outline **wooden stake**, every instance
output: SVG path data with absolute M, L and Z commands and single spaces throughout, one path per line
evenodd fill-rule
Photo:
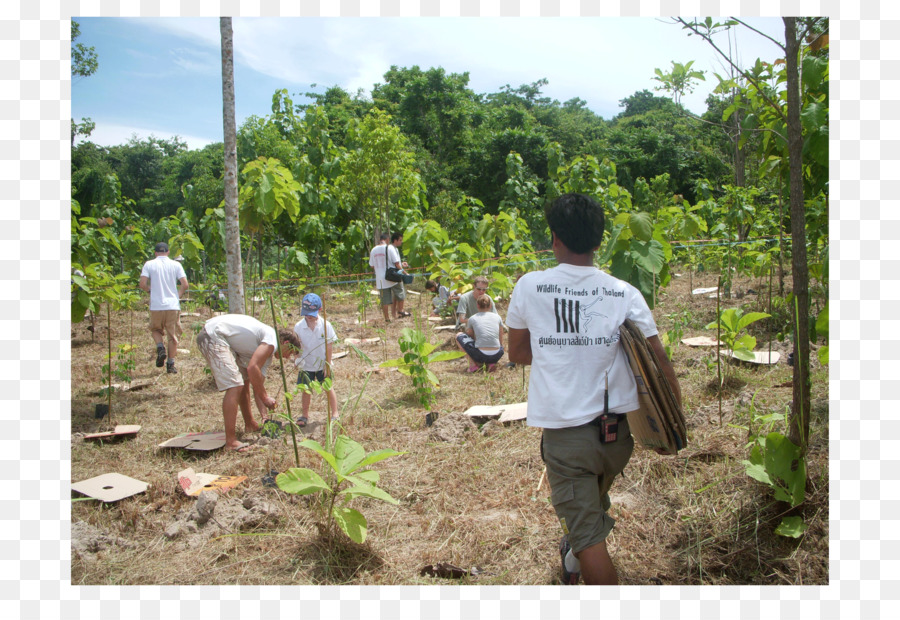
M 546 474 L 546 464 L 543 468 L 541 476 L 539 480 L 539 482 L 536 489 L 535 490 L 535 494 L 540 491 L 541 488 Z

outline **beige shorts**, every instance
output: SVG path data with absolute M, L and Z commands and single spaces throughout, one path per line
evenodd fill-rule
M 211 370 L 212 375 L 219 391 L 223 391 L 235 387 L 243 387 L 248 378 L 246 369 L 239 367 L 231 349 L 227 344 L 218 342 L 208 335 L 207 331 L 201 331 L 196 338 L 196 345 L 206 360 Z
M 547 466 L 547 478 L 551 488 L 551 499 L 563 530 L 567 534 L 573 552 L 577 553 L 605 540 L 615 524 L 615 520 L 607 514 L 611 504 L 608 493 L 615 477 L 623 471 L 633 452 L 634 442 L 629 429 L 627 419 L 623 416 L 618 423 L 618 441 L 611 443 L 600 443 L 600 426 L 592 422 L 581 426 L 559 429 L 543 429 L 541 448 L 543 458 Z
M 169 337 L 175 340 L 177 345 L 178 338 L 182 333 L 182 328 L 180 322 L 180 310 L 163 310 L 161 311 L 150 311 L 150 319 L 149 328 L 151 332 L 163 335 L 167 333 Z

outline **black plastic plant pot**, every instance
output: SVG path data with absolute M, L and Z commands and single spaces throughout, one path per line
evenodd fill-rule
M 95 419 L 101 419 L 109 414 L 109 405 L 106 403 L 95 404 L 95 411 L 94 415 Z

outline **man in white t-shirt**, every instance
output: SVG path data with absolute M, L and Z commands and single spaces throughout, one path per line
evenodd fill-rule
M 635 322 L 645 334 L 676 397 L 681 400 L 680 386 L 665 353 L 652 315 L 641 293 L 633 286 L 601 271 L 593 265 L 594 253 L 602 242 L 604 227 L 603 207 L 591 197 L 581 194 L 565 194 L 554 200 L 546 214 L 558 267 L 523 275 L 516 284 L 507 315 L 509 331 L 509 358 L 512 362 L 532 365 L 528 395 L 528 425 L 542 427 L 542 457 L 546 463 L 553 504 L 565 535 L 560 543 L 563 583 L 575 585 L 582 575 L 586 584 L 618 584 L 618 576 L 605 543 L 615 521 L 607 514 L 610 504 L 608 493 L 614 478 L 625 469 L 634 445 L 624 413 L 639 409 L 636 383 L 619 340 L 619 329 L 627 317 Z
M 240 407 L 246 432 L 258 431 L 260 426 L 253 417 L 250 399 L 251 385 L 256 406 L 261 416 L 265 417 L 268 410 L 275 409 L 276 401 L 267 394 L 264 384 L 267 369 L 277 346 L 275 330 L 252 317 L 240 314 L 225 314 L 208 319 L 196 339 L 197 346 L 207 362 L 219 391 L 225 391 L 222 406 L 226 437 L 226 447 L 238 451 L 244 451 L 248 446 L 237 440 L 236 431 L 237 412 Z M 294 335 L 282 329 L 281 340 L 299 344 Z
M 392 321 L 388 314 L 388 309 L 390 308 L 392 318 L 396 319 L 398 315 L 398 306 L 402 312 L 402 302 L 405 298 L 405 290 L 401 283 L 389 281 L 385 279 L 386 266 L 401 267 L 400 256 L 396 246 L 388 243 L 388 235 L 384 233 L 380 235 L 379 244 L 374 247 L 370 253 L 369 265 L 373 267 L 376 286 L 380 294 L 380 300 L 383 316 L 386 323 Z M 399 240 L 402 244 L 402 235 Z
M 406 288 L 403 281 L 395 283 L 396 285 L 392 290 L 393 301 L 392 314 L 396 317 L 402 318 L 411 316 L 410 312 L 404 311 L 404 307 L 406 295 Z M 391 236 L 391 243 L 389 247 L 393 251 L 387 259 L 395 261 L 391 265 L 404 272 L 408 267 L 407 262 L 402 260 L 400 250 L 403 240 L 403 234 L 395 232 Z
M 180 299 L 187 290 L 189 286 L 184 269 L 179 262 L 169 259 L 169 245 L 163 241 L 155 245 L 155 258 L 145 263 L 142 269 L 139 282 L 139 288 L 150 293 L 150 331 L 157 348 L 156 367 L 162 367 L 166 363 L 167 373 L 176 374 L 175 359 L 177 353 L 178 337 L 182 332 L 180 321 Z M 168 334 L 168 362 L 163 338 Z

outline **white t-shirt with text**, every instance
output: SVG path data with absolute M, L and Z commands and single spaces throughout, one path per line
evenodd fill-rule
M 633 320 L 647 338 L 659 333 L 646 301 L 635 287 L 595 268 L 562 264 L 556 267 L 523 275 L 517 283 L 510 301 L 506 322 L 510 329 L 529 329 L 532 354 L 532 366 L 529 383 L 527 420 L 529 425 L 548 428 L 565 428 L 586 424 L 602 413 L 607 372 L 609 381 L 609 412 L 623 413 L 639 409 L 636 383 L 619 339 L 619 329 L 626 318 Z

